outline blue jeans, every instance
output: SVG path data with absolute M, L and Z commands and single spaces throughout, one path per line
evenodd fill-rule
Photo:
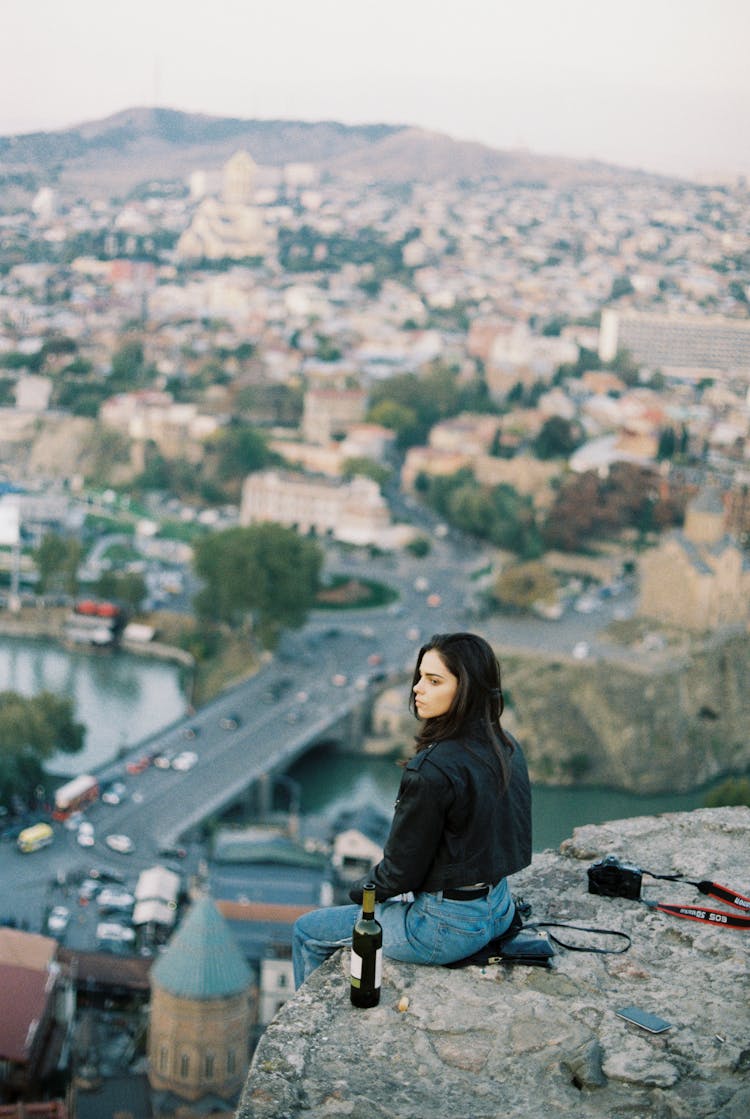
M 467 901 L 444 899 L 442 893 L 418 893 L 412 903 L 393 898 L 376 906 L 376 916 L 383 928 L 383 956 L 405 962 L 439 965 L 450 963 L 470 955 L 507 930 L 513 918 L 514 906 L 507 880 L 502 880 L 486 897 Z M 292 942 L 295 990 L 319 966 L 339 948 L 351 945 L 352 928 L 360 913 L 358 905 L 343 905 L 309 911 L 295 922 Z

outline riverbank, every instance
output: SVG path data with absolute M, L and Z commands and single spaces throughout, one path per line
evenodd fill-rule
M 262 662 L 263 656 L 253 651 L 246 635 L 238 635 L 228 630 L 219 634 L 209 647 L 206 636 L 192 617 L 165 611 L 139 616 L 138 621 L 153 628 L 157 637 L 149 642 L 123 640 L 118 647 L 130 654 L 176 664 L 191 675 L 186 689 L 192 706 L 198 707 L 208 702 L 226 689 L 254 674 Z M 71 645 L 65 638 L 65 621 L 70 612 L 69 607 L 23 606 L 18 614 L 0 613 L 0 637 L 46 640 L 80 653 L 92 651 L 81 645 Z

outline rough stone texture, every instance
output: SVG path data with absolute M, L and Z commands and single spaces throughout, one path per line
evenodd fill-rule
M 624 931 L 632 935 L 632 948 L 622 955 L 598 955 L 559 948 L 550 969 L 505 964 L 455 970 L 386 962 L 380 1007 L 364 1011 L 351 1008 L 348 995 L 348 950 L 335 954 L 280 1011 L 264 1034 L 255 1053 L 236 1119 L 415 1119 L 438 1116 L 442 1119 L 684 1119 L 746 1119 L 750 1112 L 750 1014 L 748 1010 L 748 956 L 750 931 L 730 930 L 658 913 L 635 901 L 589 895 L 585 868 L 607 854 L 658 873 L 683 873 L 693 880 L 710 879 L 750 896 L 750 808 L 739 807 L 639 818 L 580 828 L 558 850 L 537 854 L 531 867 L 513 878 L 514 893 L 533 903 L 532 920 L 557 920 Z M 721 909 L 688 884 L 659 883 L 645 877 L 644 897 Z M 673 1027 L 663 1035 L 651 1035 L 617 1018 L 615 1008 L 634 1004 L 668 1018 Z M 551 930 L 563 938 L 594 942 L 590 934 Z M 405 995 L 409 1008 L 397 1009 Z

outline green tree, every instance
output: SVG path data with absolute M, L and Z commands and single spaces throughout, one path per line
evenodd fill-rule
M 303 624 L 315 600 L 324 555 L 317 542 L 302 537 L 292 530 L 273 522 L 245 527 L 231 528 L 204 538 L 196 544 L 194 564 L 196 573 L 205 582 L 195 601 L 196 612 L 205 621 L 239 627 L 250 617 L 264 646 L 272 648 L 284 628 L 297 628 Z
M 215 443 L 218 453 L 217 475 L 221 481 L 234 480 L 240 482 L 248 474 L 261 469 L 279 458 L 269 450 L 267 439 L 258 429 L 248 424 L 237 422 L 231 424 L 220 433 Z
M 12 691 L 0 692 L 0 801 L 5 801 L 14 793 L 29 801 L 35 787 L 44 781 L 44 762 L 58 751 L 70 754 L 78 753 L 84 745 L 85 727 L 74 720 L 72 700 L 45 691 L 31 698 Z
M 420 492 L 424 493 L 427 503 L 449 523 L 462 531 L 490 541 L 498 547 L 508 549 L 527 559 L 537 558 L 542 552 L 542 544 L 531 499 L 521 495 L 510 485 L 485 486 L 478 483 L 468 468 L 447 476 L 429 478 L 421 475 L 417 481 Z
M 633 293 L 634 289 L 629 277 L 625 275 L 615 277 L 612 284 L 610 297 L 613 301 Z
M 95 419 L 104 400 L 110 395 L 111 391 L 107 385 L 70 377 L 61 380 L 59 385 L 55 390 L 53 398 L 56 407 L 69 411 L 74 415 L 87 417 Z
M 39 577 L 38 586 L 40 593 L 50 593 L 75 594 L 77 589 L 77 571 L 81 560 L 82 550 L 80 542 L 54 533 L 48 533 L 42 539 L 33 555 Z
M 202 464 L 190 462 L 185 459 L 166 458 L 153 442 L 146 445 L 145 468 L 133 481 L 133 489 L 136 493 L 147 491 L 162 491 L 186 500 L 202 497 L 209 501 L 223 500 L 224 496 L 205 474 Z
M 300 384 L 269 384 L 263 383 L 246 385 L 237 391 L 236 402 L 237 409 L 256 421 L 280 425 L 297 426 L 302 418 L 304 394 Z
M 750 806 L 750 776 L 728 778 L 717 787 L 705 795 L 705 806 L 710 807 L 745 805 Z
M 364 457 L 353 457 L 344 461 L 342 468 L 342 476 L 346 479 L 350 479 L 358 475 L 372 479 L 382 488 L 387 482 L 391 475 L 390 469 L 375 460 Z
M 371 422 L 379 424 L 395 432 L 397 445 L 402 449 L 420 442 L 421 430 L 416 409 L 390 399 L 384 399 L 372 406 L 369 410 L 367 419 Z
M 671 426 L 660 430 L 658 443 L 657 458 L 660 461 L 673 458 L 676 450 L 676 438 L 674 430 Z
M 155 377 L 155 370 L 153 366 L 146 365 L 143 347 L 140 341 L 134 340 L 126 340 L 112 356 L 111 370 L 108 382 L 111 392 L 128 392 L 151 385 Z
M 583 436 L 581 425 L 559 416 L 552 416 L 546 420 L 533 443 L 533 449 L 536 456 L 541 459 L 546 460 L 558 457 L 567 457 L 581 444 Z
M 430 553 L 432 546 L 428 538 L 421 536 L 417 536 L 406 544 L 405 549 L 417 558 L 424 558 Z
M 638 383 L 639 375 L 639 366 L 628 349 L 618 349 L 614 358 L 608 363 L 607 367 L 617 373 L 627 385 L 632 386 Z
M 459 386 L 457 369 L 436 361 L 422 376 L 412 373 L 398 375 L 374 386 L 371 392 L 368 419 L 372 422 L 381 423 L 397 432 L 397 443 L 401 449 L 425 442 L 431 427 L 440 420 L 486 403 L 486 387 L 483 382 L 476 380 L 465 386 Z
M 147 589 L 145 581 L 142 575 L 136 572 L 127 572 L 120 574 L 113 571 L 107 571 L 102 574 L 95 584 L 95 590 L 97 595 L 103 598 L 119 602 L 135 611 L 139 610 L 147 594 Z

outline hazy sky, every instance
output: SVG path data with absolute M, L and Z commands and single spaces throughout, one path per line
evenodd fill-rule
M 750 171 L 750 0 L 377 0 L 127 0 L 0 0 L 0 134 L 58 128 L 100 118 L 127 107 L 149 105 L 238 117 L 414 124 L 502 148 L 523 146 L 539 152 L 594 158 L 685 175 Z

